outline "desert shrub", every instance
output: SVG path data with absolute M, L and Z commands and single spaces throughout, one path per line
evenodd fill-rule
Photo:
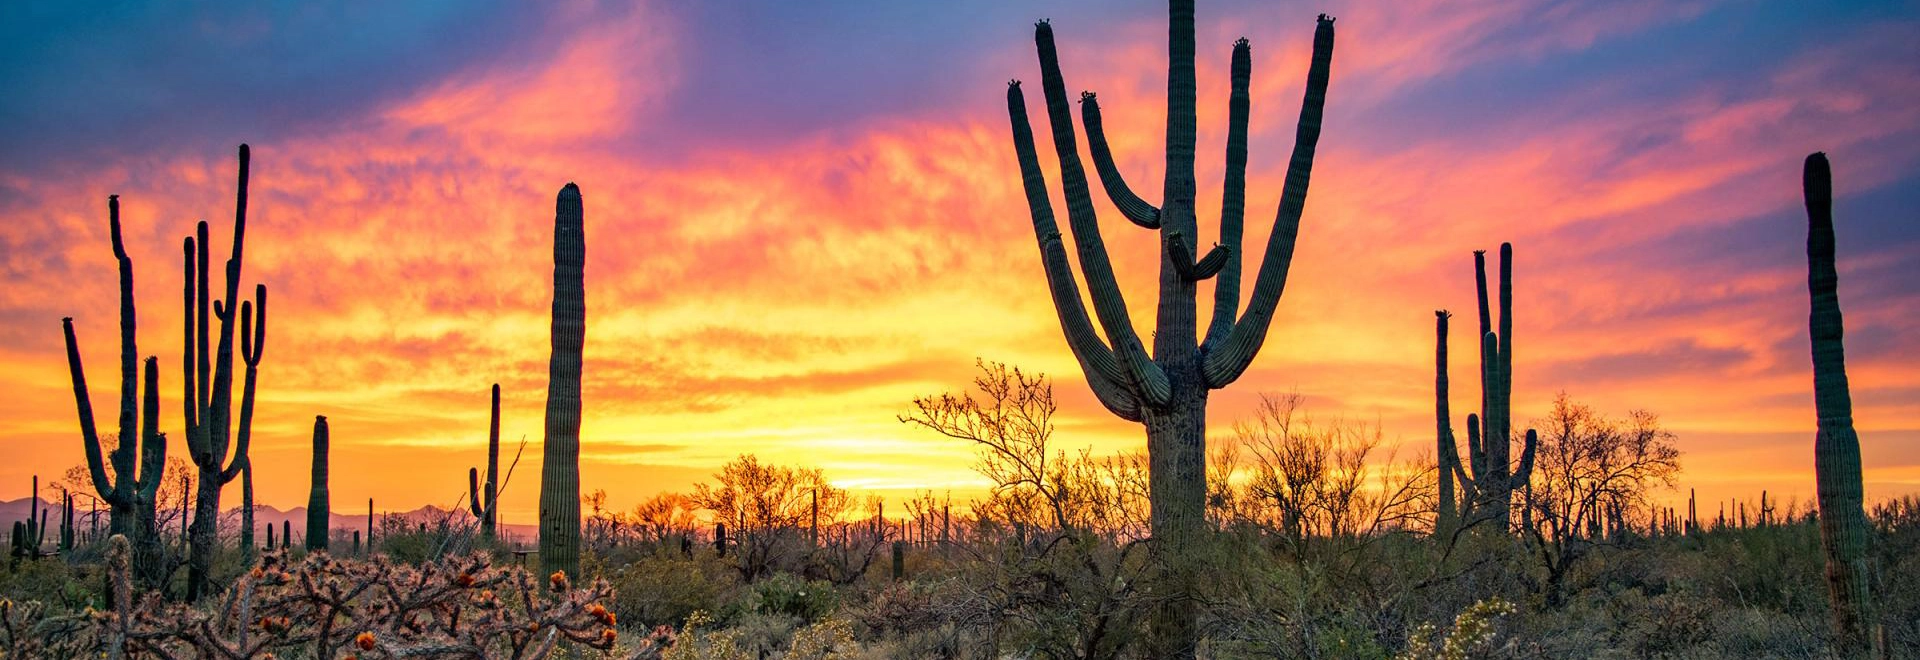
M 778 573 L 753 585 L 749 602 L 752 613 L 793 617 L 806 622 L 820 621 L 835 610 L 839 603 L 839 595 L 831 583 L 819 580 L 810 581 L 787 573 Z
M 633 625 L 648 624 L 683 625 L 695 611 L 718 611 L 735 598 L 740 587 L 737 575 L 731 567 L 709 553 L 696 553 L 692 559 L 681 558 L 676 555 L 656 554 L 644 557 L 614 570 L 608 577 L 615 587 L 613 609 L 622 621 Z

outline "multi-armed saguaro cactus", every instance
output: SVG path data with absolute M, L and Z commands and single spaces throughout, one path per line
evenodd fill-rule
M 539 525 L 539 553 L 543 572 L 578 576 L 578 551 L 580 532 L 580 499 L 578 469 L 581 416 L 581 374 L 585 324 L 584 279 L 585 246 L 583 201 L 578 186 L 569 182 L 557 196 L 554 241 L 554 294 L 552 303 L 550 377 L 545 422 L 544 461 L 541 487 Z
M 329 432 L 326 416 L 316 416 L 312 439 L 312 483 L 307 511 L 306 548 L 310 550 L 327 550 L 329 537 L 330 499 L 328 487 Z
M 498 465 L 500 414 L 500 387 L 496 382 L 491 389 L 491 416 L 488 445 L 486 481 L 483 488 L 479 481 L 477 468 L 469 468 L 469 500 L 471 512 L 479 522 L 482 536 L 488 539 L 494 538 L 496 533 L 497 498 L 498 494 Z
M 1497 520 L 1503 527 L 1512 523 L 1510 512 L 1513 491 L 1525 487 L 1530 479 L 1538 437 L 1532 428 L 1525 433 L 1522 456 L 1516 467 L 1511 460 L 1512 329 L 1511 244 L 1501 244 L 1499 300 L 1501 318 L 1497 333 L 1493 327 L 1489 302 L 1484 251 L 1475 251 L 1480 337 L 1482 410 L 1479 415 L 1468 414 L 1468 458 L 1463 465 L 1452 437 L 1444 387 L 1439 394 L 1439 424 L 1442 430 L 1441 461 L 1451 470 L 1463 493 L 1470 520 Z M 1440 320 L 1441 359 L 1444 363 L 1445 319 Z M 1439 365 L 1441 382 L 1445 381 L 1445 365 Z
M 197 599 L 208 590 L 213 561 L 218 549 L 219 502 L 222 488 L 240 475 L 247 463 L 258 366 L 264 346 L 267 289 L 263 284 L 256 287 L 256 301 L 238 301 L 246 223 L 251 148 L 244 144 L 240 145 L 232 253 L 225 265 L 225 297 L 215 301 L 209 292 L 210 244 L 207 222 L 199 222 L 196 236 L 186 237 L 183 246 L 185 267 L 183 365 L 185 385 L 183 399 L 189 451 L 198 473 L 189 567 L 188 591 L 190 599 Z M 237 430 L 232 427 L 235 321 L 239 321 L 241 350 L 246 369 Z M 209 307 L 220 322 L 217 352 L 209 352 Z
M 1838 302 L 1830 166 L 1824 153 L 1813 153 L 1804 161 L 1803 186 L 1809 222 L 1807 245 L 1811 305 L 1810 324 L 1817 416 L 1815 462 L 1821 536 L 1827 559 L 1826 575 L 1832 601 L 1836 654 L 1844 658 L 1860 657 L 1871 648 L 1869 629 L 1875 617 L 1868 588 L 1867 546 L 1870 530 L 1863 509 L 1862 463 L 1858 437 L 1853 425 L 1850 392 L 1844 363 L 1843 322 Z
M 123 246 L 117 195 L 109 197 L 110 237 L 119 272 L 121 348 L 121 401 L 119 417 L 119 445 L 109 454 L 104 455 L 96 427 L 71 317 L 62 320 L 72 382 L 91 481 L 98 497 L 109 505 L 109 533 L 132 537 L 137 571 L 143 584 L 157 582 L 161 553 L 154 508 L 165 464 L 166 437 L 158 431 L 159 410 L 157 360 L 149 356 L 145 364 L 144 380 L 139 377 L 132 261 Z
M 1159 560 L 1155 592 L 1160 605 L 1150 618 L 1149 657 L 1192 657 L 1198 637 L 1196 605 L 1192 598 L 1196 575 L 1187 551 L 1204 526 L 1205 409 L 1209 391 L 1229 385 L 1246 370 L 1263 343 L 1285 283 L 1302 215 L 1323 112 L 1334 38 L 1333 18 L 1321 15 L 1316 31 L 1305 96 L 1279 208 L 1248 307 L 1239 314 L 1251 68 L 1250 46 L 1244 39 L 1233 45 L 1225 183 L 1218 247 L 1197 258 L 1195 147 L 1197 129 L 1193 0 L 1172 0 L 1170 8 L 1168 92 L 1163 200 L 1159 209 L 1137 197 L 1123 181 L 1107 147 L 1096 97 L 1090 92 L 1081 96 L 1083 117 L 1093 158 L 1108 195 L 1132 223 L 1160 231 L 1160 286 L 1151 356 L 1137 335 L 1103 243 L 1076 141 L 1071 110 L 1049 22 L 1037 23 L 1035 36 L 1054 149 L 1058 157 L 1071 230 L 1104 340 L 1088 317 L 1054 217 L 1019 82 L 1009 84 L 1007 100 L 1017 158 L 1049 288 L 1065 337 L 1096 396 L 1114 415 L 1146 426 L 1151 466 L 1151 524 Z M 1213 313 L 1203 341 L 1199 341 L 1196 302 L 1199 281 L 1215 277 Z
M 29 514 L 24 522 L 16 521 L 13 526 L 11 541 L 12 553 L 15 558 L 37 559 L 40 555 L 40 549 L 44 541 L 47 511 L 41 510 L 38 492 L 38 478 L 36 474 L 33 478 L 33 494 L 31 498 Z

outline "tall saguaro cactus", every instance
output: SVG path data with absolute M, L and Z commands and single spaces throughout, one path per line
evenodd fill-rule
M 495 538 L 496 532 L 498 485 L 498 465 L 500 414 L 500 387 L 496 382 L 491 389 L 491 416 L 488 446 L 486 479 L 483 490 L 478 478 L 478 468 L 469 468 L 469 500 L 471 512 L 478 520 L 483 537 L 489 539 Z
M 98 497 L 109 505 L 109 533 L 131 537 L 135 554 L 134 565 L 143 584 L 157 582 L 162 550 L 155 524 L 155 506 L 165 464 L 166 437 L 158 431 L 159 408 L 157 360 L 149 356 L 142 381 L 136 341 L 136 318 L 132 262 L 124 247 L 117 194 L 108 198 L 111 243 L 118 266 L 120 298 L 121 390 L 118 444 L 110 454 L 102 451 L 71 316 L 62 320 L 68 360 L 90 479 Z
M 1874 619 L 1867 579 L 1868 523 L 1864 515 L 1862 464 L 1859 442 L 1853 423 L 1850 391 L 1844 363 L 1843 320 L 1838 301 L 1830 166 L 1824 152 L 1808 155 L 1803 172 L 1804 197 L 1809 219 L 1807 246 L 1811 306 L 1810 325 L 1817 419 L 1815 450 L 1816 483 L 1821 536 L 1826 556 L 1826 576 L 1832 603 L 1836 654 L 1844 658 L 1861 657 L 1871 649 L 1869 630 Z
M 316 416 L 312 439 L 311 487 L 307 511 L 306 539 L 305 548 L 311 550 L 328 550 L 330 513 L 330 495 L 328 485 L 329 431 L 326 416 Z
M 1468 415 L 1468 459 L 1461 462 L 1450 428 L 1445 390 L 1442 386 L 1437 411 L 1442 434 L 1441 449 L 1442 471 L 1450 469 L 1463 494 L 1470 521 L 1495 520 L 1505 529 L 1511 522 L 1511 502 L 1514 491 L 1528 486 L 1538 442 L 1537 433 L 1530 428 L 1524 435 L 1522 455 L 1516 467 L 1511 456 L 1512 333 L 1512 244 L 1503 242 L 1501 249 L 1499 292 L 1500 324 L 1496 332 L 1491 316 L 1484 251 L 1474 251 L 1478 297 L 1481 368 L 1481 413 Z M 1440 380 L 1446 379 L 1444 362 L 1445 318 L 1441 320 Z
M 221 490 L 239 476 L 247 464 L 258 369 L 262 355 L 266 325 L 266 286 L 256 285 L 255 301 L 239 301 L 250 171 L 250 147 L 244 144 L 239 147 L 234 229 L 231 253 L 225 265 L 225 293 L 223 299 L 212 299 L 209 289 L 211 247 L 207 222 L 200 222 L 195 236 L 185 238 L 183 245 L 185 263 L 183 365 L 185 386 L 183 395 L 189 452 L 199 474 L 191 532 L 188 591 L 191 600 L 206 594 L 217 549 Z M 236 319 L 245 375 L 236 432 L 233 422 L 234 347 Z M 217 352 L 210 352 L 210 309 L 219 322 Z
M 1204 525 L 1205 411 L 1209 390 L 1225 387 L 1244 373 L 1263 343 L 1285 283 L 1305 203 L 1313 157 L 1319 136 L 1334 40 L 1333 18 L 1320 16 L 1295 143 L 1273 229 L 1247 308 L 1240 313 L 1241 244 L 1245 194 L 1251 67 L 1250 45 L 1243 39 L 1233 45 L 1225 184 L 1218 246 L 1199 258 L 1195 196 L 1196 96 L 1193 0 L 1172 0 L 1170 9 L 1164 195 L 1159 209 L 1137 197 L 1125 183 L 1107 148 L 1096 96 L 1081 95 L 1084 122 L 1094 161 L 1108 195 L 1133 224 L 1160 232 L 1160 286 L 1151 356 L 1137 335 L 1104 246 L 1075 137 L 1069 102 L 1049 22 L 1037 23 L 1035 35 L 1046 105 L 1066 198 L 1069 224 L 1104 339 L 1088 318 L 1055 220 L 1018 80 L 1008 86 L 1007 99 L 1016 154 L 1049 288 L 1066 339 L 1100 403 L 1119 417 L 1145 425 L 1150 456 L 1151 520 L 1156 558 L 1155 593 L 1160 603 L 1150 618 L 1149 657 L 1194 657 L 1197 643 L 1196 568 L 1187 558 Z M 1215 277 L 1213 310 L 1204 341 L 1199 339 L 1196 300 L 1199 281 Z
M 1458 501 L 1455 494 L 1454 470 L 1459 461 L 1450 418 L 1448 354 L 1447 342 L 1450 313 L 1444 310 L 1436 310 L 1436 409 L 1437 429 L 1438 489 L 1439 502 L 1435 526 L 1436 536 L 1451 532 L 1458 523 Z
M 561 572 L 577 578 L 580 529 L 579 451 L 581 416 L 581 376 L 585 323 L 584 286 L 585 240 L 583 202 L 578 186 L 570 182 L 558 194 L 556 204 L 550 374 L 545 424 L 544 458 L 540 503 L 540 530 L 539 551 L 543 573 Z

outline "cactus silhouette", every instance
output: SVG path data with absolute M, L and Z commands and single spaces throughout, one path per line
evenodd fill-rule
M 109 505 L 109 533 L 131 537 L 137 571 L 143 585 L 157 582 L 162 551 L 155 523 L 157 517 L 154 509 L 165 463 L 166 436 L 158 431 L 159 413 L 157 359 L 150 357 L 145 362 L 143 379 L 136 345 L 136 317 L 132 261 L 123 246 L 118 195 L 108 198 L 111 243 L 118 266 L 120 299 L 121 389 L 118 444 L 110 454 L 104 454 L 94 417 L 71 317 L 62 320 L 69 365 L 90 479 L 98 497 Z
M 469 503 L 471 512 L 479 522 L 483 538 L 493 539 L 496 534 L 497 499 L 498 493 L 498 463 L 500 416 L 500 387 L 496 382 L 491 389 L 491 417 L 488 443 L 486 480 L 483 488 L 479 481 L 477 468 L 469 468 Z
M 564 572 L 567 576 L 578 577 L 578 557 L 580 530 L 580 493 L 578 467 L 581 415 L 581 375 L 585 322 L 584 287 L 585 240 L 582 196 L 577 186 L 570 182 L 559 192 L 556 203 L 550 375 L 545 424 L 544 461 L 541 486 L 539 522 L 539 553 L 543 573 Z
M 254 555 L 255 545 L 254 529 L 255 521 L 254 517 L 255 511 L 251 462 L 249 457 L 242 470 L 242 499 L 241 526 L 239 538 L 240 547 L 244 556 L 250 559 Z
M 1083 119 L 1096 166 L 1108 195 L 1133 224 L 1160 232 L 1160 288 L 1151 356 L 1136 333 L 1104 245 L 1075 138 L 1070 106 L 1049 22 L 1037 23 L 1035 37 L 1054 149 L 1058 158 L 1070 228 L 1104 340 L 1087 315 L 1056 223 L 1018 80 L 1008 84 L 1007 102 L 1017 158 L 1049 289 L 1065 337 L 1098 400 L 1117 416 L 1146 426 L 1150 459 L 1151 523 L 1156 559 L 1156 607 L 1149 617 L 1148 657 L 1193 657 L 1198 638 L 1197 607 L 1191 598 L 1198 574 L 1186 559 L 1204 524 L 1205 414 L 1208 392 L 1239 379 L 1262 346 L 1284 286 L 1304 208 L 1330 71 L 1334 35 L 1333 18 L 1320 16 L 1295 143 L 1274 225 L 1247 309 L 1240 313 L 1241 245 L 1244 210 L 1251 69 L 1250 45 L 1243 39 L 1233 45 L 1225 181 L 1219 245 L 1198 259 L 1195 177 L 1196 107 L 1194 8 L 1192 0 L 1170 2 L 1169 54 L 1164 193 L 1159 209 L 1138 198 L 1125 183 L 1107 148 L 1097 96 L 1087 92 L 1081 96 Z M 1214 278 L 1214 307 L 1204 340 L 1198 341 L 1197 288 L 1201 280 Z
M 305 548 L 309 550 L 327 550 L 330 508 L 330 496 L 328 487 L 329 430 L 325 416 L 316 416 L 312 439 L 312 482 L 308 504 Z
M 1817 419 L 1815 446 L 1816 483 L 1821 537 L 1826 556 L 1826 576 L 1832 603 L 1835 653 L 1842 658 L 1861 657 L 1872 647 L 1868 627 L 1875 618 L 1868 588 L 1867 546 L 1869 533 L 1863 506 L 1862 462 L 1857 434 L 1853 424 L 1850 391 L 1844 365 L 1843 320 L 1838 301 L 1830 164 L 1823 152 L 1808 155 L 1803 170 L 1803 188 L 1809 223 L 1807 239 L 1808 282 L 1811 304 L 1810 325 Z
M 1437 310 L 1435 314 L 1436 320 L 1436 381 L 1437 459 L 1440 463 L 1438 467 L 1438 505 L 1435 531 L 1438 536 L 1453 531 L 1458 522 L 1458 502 L 1456 498 L 1454 472 L 1460 463 L 1451 426 L 1449 394 L 1448 350 L 1447 344 L 1450 313 L 1444 310 Z
M 1511 463 L 1511 404 L 1512 384 L 1511 342 L 1512 326 L 1511 243 L 1501 244 L 1499 300 L 1501 318 L 1498 330 L 1494 329 L 1490 311 L 1484 251 L 1474 251 L 1480 336 L 1482 410 L 1479 415 L 1467 415 L 1468 455 L 1463 465 L 1452 437 L 1445 391 L 1445 312 L 1439 322 L 1438 383 L 1437 415 L 1442 437 L 1440 459 L 1443 471 L 1449 469 L 1463 494 L 1467 521 L 1497 520 L 1503 529 L 1512 524 L 1511 505 L 1513 493 L 1529 484 L 1538 437 L 1532 428 L 1524 434 L 1522 455 L 1517 466 Z
M 207 222 L 198 223 L 196 234 L 182 242 L 185 266 L 183 363 L 185 416 L 189 454 L 198 471 L 188 577 L 188 598 L 193 601 L 208 592 L 213 562 L 218 549 L 219 500 L 223 487 L 239 477 L 247 464 L 258 368 L 263 353 L 266 324 L 266 286 L 257 284 L 254 301 L 238 301 L 242 269 L 250 168 L 250 147 L 244 144 L 239 147 L 234 229 L 231 254 L 225 265 L 225 293 L 222 299 L 212 299 L 209 288 L 211 248 Z M 245 375 L 236 432 L 233 410 L 235 324 L 237 320 Z M 219 321 L 218 347 L 211 352 L 209 308 Z

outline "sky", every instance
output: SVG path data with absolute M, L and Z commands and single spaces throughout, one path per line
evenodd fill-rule
M 624 510 L 661 491 L 685 491 L 737 454 L 822 469 L 839 485 L 896 498 L 915 489 L 979 493 L 971 448 L 898 422 L 914 397 L 965 388 L 982 358 L 1054 375 L 1060 447 L 1142 452 L 1144 431 L 1104 412 L 1090 394 L 1054 319 L 1020 186 L 1003 99 L 1008 79 L 1038 80 L 1031 22 L 1052 19 L 1069 88 L 1098 91 L 1118 164 L 1152 202 L 1163 163 L 1166 10 L 1143 0 L 1011 2 L 578 2 L 82 3 L 22 0 L 0 10 L 0 457 L 0 500 L 84 461 L 58 321 L 72 316 L 102 423 L 117 409 L 117 284 L 104 200 L 118 193 L 138 292 L 141 354 L 160 357 L 164 430 L 180 439 L 181 239 L 209 219 L 216 251 L 229 249 L 237 144 L 251 144 L 253 181 L 242 288 L 265 282 L 272 298 L 254 431 L 257 498 L 282 509 L 306 502 L 312 417 L 330 420 L 332 499 L 395 510 L 463 504 L 467 466 L 484 465 L 490 384 L 503 387 L 503 464 L 527 441 L 502 507 L 509 524 L 535 515 L 547 374 L 554 194 L 569 181 L 584 190 L 588 247 L 581 483 Z M 1475 407 L 1472 250 L 1515 244 L 1514 422 L 1541 418 L 1561 391 L 1612 416 L 1654 410 L 1684 451 L 1681 484 L 1707 498 L 1811 498 L 1813 423 L 1800 162 L 1816 150 L 1834 161 L 1841 303 L 1869 500 L 1920 491 L 1920 63 L 1920 5 L 1913 2 L 1422 0 L 1411 2 L 1202 2 L 1198 20 L 1200 244 L 1216 232 L 1231 43 L 1245 35 L 1254 51 L 1247 246 L 1264 246 L 1280 193 L 1317 13 L 1339 17 L 1323 135 L 1291 276 L 1267 342 L 1245 377 L 1211 397 L 1209 437 L 1223 443 L 1264 394 L 1300 393 L 1315 417 L 1378 424 L 1403 458 L 1433 451 L 1433 310 L 1455 311 L 1453 410 Z M 1157 246 L 1095 193 L 1110 250 L 1143 337 L 1151 333 Z M 1053 156 L 1041 154 L 1058 207 L 1062 204 Z

